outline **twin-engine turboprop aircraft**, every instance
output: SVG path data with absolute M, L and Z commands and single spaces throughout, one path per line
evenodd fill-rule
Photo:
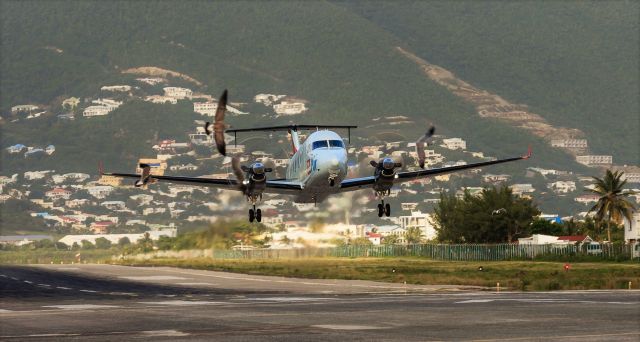
M 138 187 L 158 181 L 186 184 L 241 191 L 253 206 L 249 211 L 249 221 L 261 221 L 262 214 L 260 209 L 256 209 L 256 205 L 262 198 L 263 193 L 283 194 L 293 196 L 296 203 L 319 203 L 331 195 L 349 191 L 371 188 L 381 201 L 378 205 L 378 216 L 391 216 L 390 204 L 384 202 L 385 196 L 389 195 L 392 187 L 396 184 L 422 178 L 530 158 L 531 150 L 523 156 L 458 166 L 412 171 L 398 171 L 403 166 L 387 156 L 378 162 L 372 160 L 373 171 L 371 176 L 356 178 L 347 178 L 347 153 L 343 139 L 338 134 L 328 129 L 345 129 L 349 130 L 358 126 L 320 125 L 289 125 L 281 126 L 226 130 L 226 134 L 255 131 L 287 131 L 292 141 L 293 154 L 287 168 L 285 179 L 268 179 L 267 175 L 273 170 L 258 162 L 254 162 L 249 166 L 240 166 L 237 155 L 231 160 L 236 179 L 219 179 L 200 177 L 158 176 L 150 174 L 151 165 L 141 164 L 142 174 L 110 173 L 102 173 L 106 175 L 137 179 L 134 186 Z M 215 134 L 216 147 L 221 154 L 226 155 L 224 137 L 226 127 L 223 122 L 226 106 L 227 92 L 226 89 L 219 101 L 215 124 L 206 123 L 205 129 L 208 134 Z M 417 147 L 424 149 L 424 141 L 435 132 L 432 126 L 426 135 L 420 139 Z M 314 130 L 304 142 L 300 142 L 299 131 Z M 420 165 L 425 165 L 421 156 Z

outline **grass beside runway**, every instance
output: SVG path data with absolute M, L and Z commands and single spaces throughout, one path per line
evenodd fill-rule
M 554 262 L 514 261 L 488 262 L 459 262 L 437 261 L 414 258 L 315 258 L 301 259 L 215 260 L 208 258 L 182 259 L 159 258 L 145 261 L 121 261 L 122 265 L 149 266 L 166 266 L 250 274 L 320 279 L 334 279 L 367 280 L 399 283 L 433 285 L 464 285 L 494 287 L 499 282 L 500 286 L 515 290 L 537 291 L 544 290 L 605 289 L 627 289 L 631 280 L 633 289 L 640 289 L 640 263 L 572 263 L 568 271 L 564 270 L 564 263 Z M 483 272 L 477 269 L 482 266 Z

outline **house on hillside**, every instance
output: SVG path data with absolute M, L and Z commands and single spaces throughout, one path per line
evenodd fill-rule
M 441 146 L 448 149 L 452 150 L 456 150 L 460 149 L 462 150 L 466 150 L 466 141 L 460 138 L 450 138 L 448 139 L 443 139 L 442 142 L 443 143 Z
M 7 149 L 8 153 L 13 154 L 21 153 L 23 151 L 21 150 L 27 149 L 27 146 L 26 146 L 22 144 L 17 144 L 6 148 L 6 151 Z
M 46 191 L 45 196 L 52 200 L 57 200 L 62 199 L 67 200 L 71 197 L 72 192 L 62 188 L 56 188 L 47 192 Z

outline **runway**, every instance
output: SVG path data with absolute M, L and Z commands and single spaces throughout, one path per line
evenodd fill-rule
M 35 266 L 0 266 L 0 340 L 53 340 L 70 339 L 99 341 L 118 339 L 213 340 L 247 341 L 252 340 L 296 341 L 387 340 L 419 341 L 446 340 L 524 341 L 533 340 L 594 341 L 640 341 L 640 291 L 570 291 L 530 293 L 508 292 L 497 293 L 472 287 L 403 285 L 361 281 L 300 279 L 169 268 L 143 268 L 107 265 L 39 265 Z

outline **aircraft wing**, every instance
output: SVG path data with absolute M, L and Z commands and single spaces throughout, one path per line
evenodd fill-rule
M 150 175 L 149 182 L 157 181 L 180 184 L 209 187 L 230 190 L 234 190 L 241 191 L 241 190 L 236 179 L 220 179 L 201 177 L 164 176 Z M 266 184 L 265 193 L 290 194 L 302 190 L 301 184 L 294 182 L 289 182 L 282 180 L 267 180 Z M 141 178 L 141 174 L 111 173 L 101 173 L 105 175 L 139 180 Z
M 410 181 L 421 178 L 451 173 L 464 170 L 477 168 L 492 165 L 531 158 L 531 151 L 530 149 L 527 155 L 516 157 L 478 163 L 456 166 L 432 169 L 428 169 L 415 171 L 402 172 L 398 172 L 394 180 L 394 184 Z M 342 181 L 341 186 L 341 192 L 352 191 L 371 187 L 375 182 L 375 176 L 369 176 L 367 177 L 353 178 Z

